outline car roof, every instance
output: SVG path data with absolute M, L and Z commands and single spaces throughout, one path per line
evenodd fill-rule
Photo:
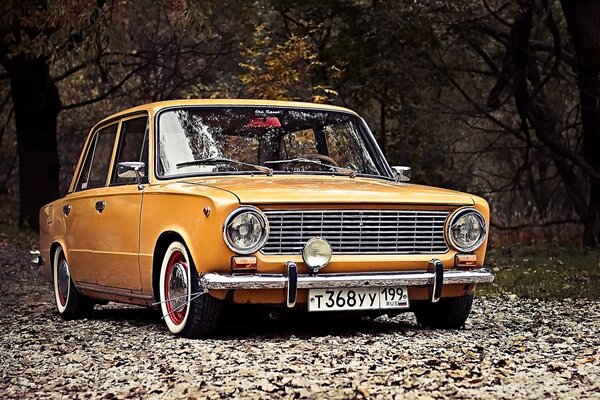
M 109 120 L 141 111 L 151 112 L 155 114 L 162 109 L 171 107 L 192 106 L 246 106 L 299 108 L 318 110 L 335 111 L 349 113 L 357 115 L 355 112 L 347 108 L 325 104 L 291 101 L 266 100 L 252 99 L 184 99 L 180 100 L 173 100 L 156 102 L 144 104 L 139 106 L 127 109 L 111 115 L 105 118 L 96 125 L 99 125 Z

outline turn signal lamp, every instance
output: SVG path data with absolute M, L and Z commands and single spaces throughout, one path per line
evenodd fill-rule
M 456 254 L 455 259 L 455 267 L 460 268 L 466 268 L 475 267 L 477 264 L 477 256 L 474 254 Z
M 233 273 L 239 273 L 248 274 L 257 272 L 257 261 L 256 257 L 252 256 L 238 256 L 232 257 L 231 264 L 231 268 Z

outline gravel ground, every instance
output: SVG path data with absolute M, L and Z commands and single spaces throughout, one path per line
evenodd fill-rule
M 418 328 L 412 314 L 345 325 L 301 321 L 275 322 L 239 315 L 245 321 L 229 324 L 217 339 L 199 340 L 177 339 L 168 333 L 156 311 L 112 304 L 98 308 L 88 320 L 63 322 L 54 311 L 50 287 L 27 262 L 27 252 L 10 246 L 0 237 L 1 334 L 0 339 L 0 398 L 42 397 L 167 398 L 410 398 L 600 398 L 600 302 L 583 300 L 553 301 L 524 300 L 511 296 L 477 299 L 465 329 L 456 331 L 433 331 Z

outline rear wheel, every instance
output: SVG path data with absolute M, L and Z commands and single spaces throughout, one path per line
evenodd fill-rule
M 171 243 L 164 254 L 159 281 L 159 288 L 161 308 L 166 325 L 173 334 L 184 337 L 199 337 L 211 335 L 216 330 L 221 305 L 220 301 L 203 292 L 200 287 L 197 273 L 185 246 L 180 242 L 176 241 Z
M 415 303 L 413 310 L 418 323 L 423 326 L 434 329 L 457 329 L 463 327 L 470 313 L 474 296 L 470 294 L 461 297 L 445 298 L 440 299 L 437 303 L 423 302 Z
M 53 282 L 56 307 L 59 314 L 64 320 L 69 320 L 82 318 L 90 314 L 93 309 L 93 302 L 88 298 L 79 293 L 71 278 L 69 265 L 67 261 L 62 247 L 60 247 L 54 252 L 53 263 Z

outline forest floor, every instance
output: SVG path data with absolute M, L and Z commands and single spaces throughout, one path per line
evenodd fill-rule
M 63 322 L 55 311 L 50 286 L 28 262 L 29 240 L 25 237 L 10 238 L 0 233 L 0 392 L 2 398 L 138 398 L 345 398 L 600 398 L 600 300 L 580 298 L 532 299 L 512 293 L 496 294 L 476 299 L 465 329 L 450 331 L 435 331 L 419 328 L 410 312 L 393 319 L 383 318 L 346 325 L 331 323 L 307 324 L 305 320 L 277 322 L 240 316 L 240 322 L 230 324 L 216 338 L 196 340 L 180 339 L 170 336 L 157 311 L 114 304 L 98 306 L 89 319 Z

